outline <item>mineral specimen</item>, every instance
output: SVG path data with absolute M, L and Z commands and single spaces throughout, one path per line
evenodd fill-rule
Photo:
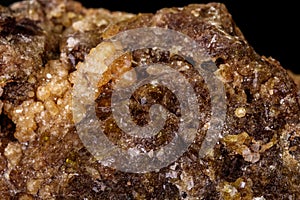
M 288 71 L 290 76 L 294 79 L 295 83 L 299 86 L 297 87 L 300 88 L 300 75 L 294 74 L 293 72 L 289 71 Z
M 77 1 L 51 0 L 21 1 L 8 7 L 0 7 L 0 193 L 1 199 L 196 199 L 300 199 L 300 100 L 297 86 L 284 68 L 274 59 L 258 55 L 248 43 L 223 4 L 217 3 L 187 5 L 182 8 L 164 8 L 153 14 L 132 14 L 108 11 L 104 9 L 85 9 Z M 87 67 L 86 58 L 98 52 L 96 46 L 105 40 L 123 31 L 143 27 L 159 27 L 180 32 L 195 40 L 211 58 L 219 69 L 215 73 L 223 83 L 226 93 L 227 114 L 224 126 L 219 135 L 223 136 L 209 153 L 200 159 L 198 154 L 209 124 L 211 104 L 209 93 L 203 78 L 193 70 L 193 63 L 181 56 L 168 51 L 154 48 L 139 49 L 128 53 L 117 59 L 105 70 L 99 82 L 95 110 L 108 139 L 124 150 L 139 148 L 149 153 L 171 141 L 179 125 L 180 107 L 178 100 L 167 88 L 151 84 L 145 85 L 134 92 L 130 101 L 130 109 L 135 123 L 142 126 L 149 122 L 149 110 L 152 104 L 162 104 L 169 112 L 166 123 L 162 131 L 152 138 L 135 138 L 125 133 L 118 126 L 112 115 L 111 104 L 113 85 L 121 74 L 138 66 L 153 64 L 164 64 L 180 71 L 194 87 L 201 115 L 196 138 L 185 153 L 174 162 L 159 170 L 145 173 L 128 173 L 106 166 L 95 158 L 83 144 L 78 135 L 72 113 L 72 91 L 77 72 L 82 66 Z M 129 82 L 134 82 L 139 78 L 132 75 Z M 99 64 L 98 60 L 92 59 L 90 64 Z M 146 70 L 145 74 L 154 73 Z

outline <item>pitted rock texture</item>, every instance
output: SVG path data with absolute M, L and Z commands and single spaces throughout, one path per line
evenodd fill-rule
M 188 5 L 182 8 L 164 8 L 153 14 L 140 14 L 136 15 L 119 12 L 110 12 L 104 9 L 87 9 L 74 1 L 54 0 L 48 1 L 35 0 L 18 2 L 9 7 L 0 7 L 0 193 L 1 199 L 187 199 L 300 199 L 300 101 L 297 86 L 284 68 L 274 59 L 258 55 L 248 43 L 223 4 L 216 3 Z M 153 26 L 166 28 L 178 31 L 196 40 L 207 52 L 218 67 L 216 73 L 225 85 L 227 101 L 227 115 L 222 135 L 225 135 L 205 158 L 199 159 L 198 154 L 205 132 L 205 128 L 199 130 L 199 134 L 187 152 L 172 164 L 158 171 L 141 174 L 124 173 L 100 164 L 85 148 L 79 138 L 72 117 L 71 95 L 74 75 L 80 63 L 85 61 L 85 56 L 102 41 L 124 30 Z M 106 73 L 105 84 L 99 85 L 99 95 L 96 100 L 98 117 L 107 124 L 105 128 L 106 134 L 118 146 L 141 144 L 149 149 L 154 147 L 152 141 L 134 140 L 126 143 L 127 139 L 111 118 L 110 101 L 114 73 L 121 69 L 125 61 L 130 61 L 130 69 L 142 64 L 163 63 L 175 68 L 193 65 L 177 55 L 153 49 L 142 49 L 133 52 L 112 64 L 110 72 Z M 151 105 L 141 106 L 139 99 L 146 97 L 149 103 L 157 102 L 167 105 L 172 114 L 165 132 L 174 130 L 169 126 L 176 125 L 176 110 L 178 106 L 172 95 L 162 87 L 149 87 L 137 91 L 131 101 L 131 109 L 137 124 L 148 123 L 147 109 Z M 204 117 L 200 119 L 202 126 L 207 123 L 210 115 L 209 99 L 205 99 L 207 92 L 203 79 L 191 70 L 181 72 L 194 82 L 194 89 L 206 104 L 198 106 Z M 157 146 L 169 141 L 172 134 L 156 138 Z

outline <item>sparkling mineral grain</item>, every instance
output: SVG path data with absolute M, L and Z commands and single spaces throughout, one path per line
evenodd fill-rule
M 119 12 L 111 12 L 104 9 L 86 9 L 77 2 L 69 0 L 33 0 L 18 2 L 8 7 L 0 7 L 0 199 L 155 199 L 159 200 L 172 199 L 288 199 L 292 200 L 300 199 L 300 108 L 299 91 L 295 83 L 278 61 L 257 54 L 248 43 L 223 4 L 216 3 L 188 5 L 182 8 L 164 8 L 153 14 L 140 14 L 136 15 Z M 196 41 L 214 61 L 219 69 L 215 72 L 224 85 L 226 93 L 227 115 L 223 129 L 220 133 L 222 137 L 209 154 L 201 158 L 197 155 L 209 125 L 210 113 L 210 105 L 209 92 L 203 80 L 193 69 L 192 63 L 179 55 L 155 48 L 141 49 L 133 51 L 114 61 L 109 68 L 105 68 L 99 84 L 95 109 L 98 117 L 102 122 L 105 134 L 113 143 L 126 150 L 131 150 L 134 154 L 140 149 L 150 153 L 169 142 L 178 128 L 180 108 L 175 96 L 167 89 L 158 85 L 146 85 L 135 91 L 130 101 L 130 110 L 137 125 L 144 126 L 149 120 L 149 107 L 154 104 L 161 104 L 170 112 L 163 130 L 153 138 L 139 139 L 124 133 L 117 125 L 112 115 L 110 101 L 114 83 L 120 74 L 141 65 L 160 63 L 179 70 L 192 84 L 197 94 L 201 116 L 196 138 L 184 154 L 168 166 L 156 171 L 144 173 L 126 173 L 106 166 L 93 157 L 83 144 L 78 135 L 72 113 L 72 89 L 76 73 L 89 53 L 98 53 L 94 48 L 105 39 L 124 31 L 142 27 L 160 27 L 181 32 Z M 136 81 L 137 78 L 133 72 L 125 85 Z M 144 73 L 156 73 L 154 68 Z

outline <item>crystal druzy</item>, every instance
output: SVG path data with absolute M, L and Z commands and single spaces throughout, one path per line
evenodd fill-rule
M 164 8 L 153 14 L 140 14 L 136 15 L 120 12 L 113 12 L 103 9 L 87 9 L 75 1 L 53 0 L 49 1 L 34 0 L 18 2 L 8 7 L 0 7 L 0 193 L 1 199 L 203 199 L 300 199 L 300 105 L 298 89 L 295 83 L 278 61 L 257 54 L 244 37 L 224 5 L 219 3 L 199 4 L 188 5 L 182 8 Z M 168 166 L 156 171 L 144 173 L 126 173 L 104 165 L 92 156 L 83 144 L 78 135 L 72 113 L 72 91 L 77 71 L 81 67 L 88 67 L 85 58 L 96 51 L 95 47 L 107 39 L 123 31 L 142 27 L 161 27 L 181 32 L 194 40 L 204 49 L 218 68 L 215 73 L 225 86 L 227 114 L 221 133 L 222 137 L 208 154 L 200 159 L 198 155 L 210 118 L 210 105 L 209 92 L 202 77 L 193 70 L 193 64 L 181 56 L 164 50 L 153 48 L 140 49 L 127 53 L 115 60 L 103 74 L 99 82 L 95 110 L 108 139 L 121 148 L 126 149 L 142 146 L 146 152 L 159 148 L 172 140 L 174 133 L 178 128 L 178 118 L 181 114 L 178 99 L 167 88 L 149 84 L 141 87 L 135 91 L 130 99 L 130 109 L 133 121 L 141 127 L 149 122 L 149 110 L 152 104 L 161 104 L 170 112 L 163 130 L 153 138 L 139 139 L 124 133 L 117 125 L 112 115 L 110 100 L 114 83 L 119 76 L 130 69 L 147 64 L 164 64 L 180 71 L 192 84 L 197 96 L 201 115 L 196 138 L 185 153 Z M 98 60 L 90 59 L 91 64 L 97 64 Z M 130 81 L 134 82 L 138 78 L 133 76 Z

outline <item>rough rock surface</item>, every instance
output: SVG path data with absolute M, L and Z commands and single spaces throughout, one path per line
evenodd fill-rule
M 299 89 L 300 89 L 300 75 L 296 74 L 292 73 L 294 72 L 288 71 L 290 76 L 294 79 L 295 83 L 297 84 Z
M 258 55 L 245 39 L 223 4 L 189 5 L 183 8 L 165 8 L 154 14 L 143 14 L 135 15 L 117 12 L 113 13 L 103 9 L 86 9 L 75 1 L 54 0 L 50 1 L 35 0 L 16 3 L 8 8 L 0 6 L 0 173 L 0 199 L 195 199 L 300 199 L 300 103 L 296 85 L 283 67 L 274 59 Z M 104 39 L 124 30 L 151 26 L 164 27 L 184 33 L 198 42 L 209 54 L 218 67 L 217 72 L 225 85 L 227 100 L 227 116 L 222 138 L 211 153 L 202 159 L 198 159 L 198 152 L 206 129 L 199 130 L 199 134 L 187 152 L 175 162 L 157 172 L 138 174 L 126 173 L 101 165 L 85 148 L 79 138 L 73 121 L 71 107 L 72 77 L 76 70 L 79 62 L 83 62 L 88 52 Z M 107 136 L 119 146 L 142 144 L 147 149 L 156 148 L 170 140 L 169 136 L 156 138 L 156 143 L 145 141 L 135 141 L 123 134 L 112 119 L 109 107 L 112 77 L 108 72 L 105 83 L 99 86 L 100 94 L 96 100 L 98 117 L 107 124 L 105 128 Z M 172 114 L 169 121 L 169 125 L 175 124 L 178 105 L 169 93 L 162 88 L 154 87 L 137 91 L 131 105 L 137 124 L 147 123 L 147 105 L 143 107 L 135 99 L 146 97 L 150 104 L 157 102 L 164 104 Z M 165 63 L 174 68 L 192 65 L 181 57 L 153 49 L 143 49 L 131 53 L 126 57 L 113 63 L 112 72 L 127 58 L 133 67 L 147 63 Z M 202 79 L 190 70 L 182 72 L 191 80 L 195 80 L 194 87 L 199 99 L 207 97 L 207 91 Z M 205 105 L 198 106 L 204 117 L 200 119 L 202 126 L 208 121 L 210 109 L 208 99 Z M 173 131 L 166 126 L 166 131 Z M 171 101 L 164 98 L 170 97 Z

